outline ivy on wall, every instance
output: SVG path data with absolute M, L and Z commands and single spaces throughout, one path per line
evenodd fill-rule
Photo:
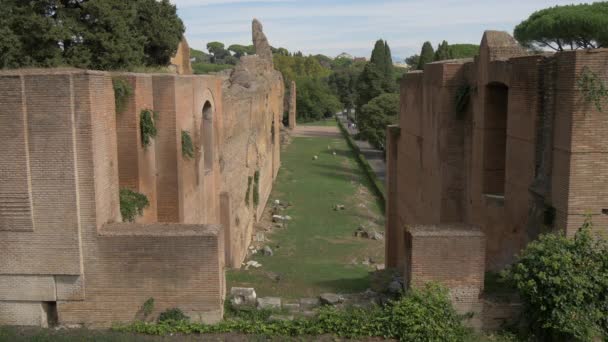
M 458 118 L 463 118 L 469 104 L 472 88 L 469 84 L 464 84 L 459 86 L 456 92 L 455 97 L 455 110 Z
M 129 97 L 133 95 L 133 89 L 130 83 L 125 79 L 121 77 L 113 77 L 112 79 L 115 101 L 115 107 L 116 113 L 122 113 L 126 108 L 127 101 Z
M 194 146 L 190 133 L 187 131 L 182 130 L 181 134 L 181 138 L 182 156 L 187 159 L 191 159 L 194 158 Z
M 143 194 L 131 190 L 126 188 L 120 189 L 119 197 L 120 199 L 120 209 L 123 220 L 127 222 L 131 222 L 135 221 L 136 217 L 143 215 L 143 209 L 149 206 L 149 201 L 147 197 Z
M 141 141 L 143 146 L 146 147 L 151 144 L 151 140 L 155 138 L 157 134 L 157 130 L 155 122 L 158 118 L 158 113 L 152 110 L 148 109 L 143 109 L 140 114 L 140 119 Z
M 249 176 L 248 179 L 248 183 L 245 198 L 245 202 L 247 206 L 249 206 L 251 189 L 252 187 L 253 177 Z
M 577 81 L 577 86 L 578 90 L 582 93 L 584 100 L 586 104 L 593 104 L 598 111 L 603 112 L 602 103 L 608 99 L 608 88 L 598 75 L 585 66 L 583 69 L 581 74 Z
M 260 173 L 259 171 L 255 171 L 254 176 L 254 184 L 253 189 L 254 187 L 253 198 L 253 202 L 255 207 L 257 208 L 259 204 L 259 183 Z

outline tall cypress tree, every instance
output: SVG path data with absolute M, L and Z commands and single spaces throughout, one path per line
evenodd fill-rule
M 425 64 L 429 63 L 434 61 L 435 55 L 434 50 L 430 42 L 426 41 L 423 45 L 421 51 L 419 60 L 417 68 L 419 70 L 423 70 Z
M 438 49 L 436 50 L 434 60 L 437 61 L 452 59 L 452 54 L 449 46 L 447 42 L 447 41 L 444 40 L 439 46 L 438 44 Z
M 396 85 L 394 78 L 394 71 L 393 67 L 392 54 L 388 42 L 384 41 L 385 49 L 385 60 L 384 67 L 385 81 L 384 88 L 386 92 L 391 92 L 395 91 Z
M 376 66 L 378 70 L 382 70 L 383 71 L 387 68 L 385 67 L 386 59 L 385 52 L 386 54 L 385 42 L 382 40 L 377 40 L 375 44 L 374 48 L 372 52 L 370 62 L 374 64 Z

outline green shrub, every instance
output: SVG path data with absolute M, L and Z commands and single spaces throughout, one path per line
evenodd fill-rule
M 297 318 L 291 321 L 270 321 L 268 314 L 251 314 L 227 319 L 215 325 L 207 325 L 175 320 L 160 321 L 156 324 L 141 322 L 115 328 L 122 331 L 159 335 L 174 333 L 217 333 L 238 332 L 242 333 L 275 336 L 294 336 L 331 334 L 346 338 L 380 337 L 398 339 L 402 341 L 463 341 L 471 337 L 471 332 L 463 326 L 461 319 L 453 309 L 447 295 L 447 290 L 432 284 L 423 289 L 411 291 L 399 300 L 390 303 L 383 307 L 375 307 L 368 309 L 354 308 L 342 310 L 332 307 L 323 307 L 314 318 Z
M 158 321 L 161 322 L 173 322 L 188 321 L 189 317 L 185 315 L 181 309 L 177 308 L 171 308 L 173 309 L 168 309 L 160 314 Z
M 148 198 L 144 195 L 126 188 L 122 188 L 124 189 L 120 189 L 119 198 L 120 196 L 120 209 L 123 221 L 131 222 L 135 221 L 136 216 L 142 216 L 144 208 L 149 207 L 149 202 Z
M 256 209 L 259 204 L 260 197 L 259 190 L 259 183 L 260 173 L 257 169 L 254 174 L 254 183 L 253 190 L 254 188 L 253 197 L 253 202 Z
M 601 112 L 603 110 L 602 103 L 608 99 L 608 88 L 602 80 L 595 73 L 585 66 L 582 71 L 581 75 L 577 81 L 577 87 L 579 91 L 583 94 L 583 98 L 586 104 L 593 104 L 597 110 Z
M 129 82 L 125 79 L 120 77 L 113 77 L 112 80 L 114 92 L 115 102 L 115 107 L 116 113 L 120 113 L 124 111 L 127 103 L 127 99 L 133 94 L 133 89 Z
M 608 245 L 604 239 L 591 235 L 591 223 L 588 219 L 572 239 L 560 234 L 546 234 L 528 245 L 518 258 L 517 262 L 503 272 L 503 276 L 516 288 L 526 307 L 525 317 L 529 322 L 532 331 L 540 340 L 555 341 L 570 341 L 574 340 L 590 341 L 599 336 L 608 337 Z
M 149 299 L 145 301 L 142 307 L 144 316 L 145 317 L 149 316 L 152 312 L 154 308 L 154 298 L 150 297 Z
M 187 159 L 191 159 L 194 158 L 194 145 L 191 137 L 189 132 L 187 131 L 182 131 L 181 136 L 181 138 L 182 156 Z
M 141 141 L 143 146 L 146 147 L 150 145 L 152 139 L 156 137 L 157 133 L 157 130 L 155 122 L 158 118 L 158 113 L 152 110 L 148 109 L 143 109 L 140 114 L 140 119 Z

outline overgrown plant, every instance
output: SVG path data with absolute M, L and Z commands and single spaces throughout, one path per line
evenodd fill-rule
M 502 273 L 504 277 L 518 292 L 525 305 L 526 311 L 524 316 L 530 325 L 531 330 L 538 339 L 546 341 L 590 341 L 608 337 L 608 242 L 598 236 L 592 236 L 592 223 L 588 219 L 572 239 L 562 234 L 546 234 L 528 245 L 518 258 L 517 262 Z
M 191 159 L 194 158 L 194 145 L 190 134 L 188 131 L 184 131 L 182 130 L 181 134 L 181 138 L 182 156 L 187 159 Z
M 161 322 L 185 322 L 189 321 L 189 317 L 185 315 L 181 309 L 177 308 L 171 308 L 173 309 L 168 309 L 160 314 L 158 321 Z
M 471 340 L 471 331 L 463 326 L 461 318 L 453 308 L 447 294 L 447 290 L 434 284 L 428 284 L 424 289 L 411 291 L 401 298 L 384 306 L 366 309 L 356 308 L 342 310 L 332 307 L 323 307 L 314 318 L 297 318 L 293 320 L 271 320 L 268 314 L 255 314 L 229 318 L 215 325 L 207 325 L 189 322 L 185 320 L 165 320 L 154 323 L 139 322 L 126 326 L 115 328 L 122 331 L 158 335 L 178 333 L 191 334 L 241 332 L 241 333 L 271 336 L 296 336 L 309 335 L 314 336 L 330 334 L 349 339 L 373 337 L 380 337 L 396 339 L 403 341 L 460 341 Z
M 250 176 L 248 178 L 248 183 L 245 198 L 245 202 L 247 206 L 249 206 L 250 200 L 250 195 L 252 186 L 253 178 L 254 177 Z
M 156 137 L 157 133 L 156 123 L 155 122 L 158 118 L 158 113 L 152 110 L 148 109 L 143 109 L 140 114 L 140 119 L 141 141 L 143 146 L 146 147 L 150 145 L 152 139 Z
M 126 188 L 122 188 L 124 189 L 120 189 L 119 197 L 120 201 L 120 209 L 123 220 L 129 222 L 133 222 L 137 216 L 143 215 L 143 210 L 149 206 L 149 201 L 147 197 L 143 194 L 131 190 Z
M 455 110 L 458 118 L 463 118 L 469 104 L 470 100 L 471 90 L 471 86 L 468 84 L 463 84 L 458 87 L 455 96 Z
M 580 76 L 577 80 L 577 88 L 582 93 L 585 104 L 593 104 L 598 111 L 602 112 L 603 110 L 602 103 L 608 99 L 608 88 L 605 83 L 601 80 L 599 76 L 592 71 L 585 65 Z
M 121 77 L 113 77 L 112 80 L 114 92 L 115 102 L 115 107 L 116 113 L 122 113 L 126 108 L 127 101 L 129 97 L 133 95 L 133 89 L 129 82 L 125 79 Z
M 254 174 L 253 194 L 253 202 L 255 207 L 257 208 L 259 204 L 260 197 L 259 190 L 259 182 L 260 174 L 259 170 L 256 170 Z
M 145 318 L 146 317 L 148 316 L 153 312 L 154 308 L 154 298 L 151 297 L 145 301 L 142 307 L 142 310 Z

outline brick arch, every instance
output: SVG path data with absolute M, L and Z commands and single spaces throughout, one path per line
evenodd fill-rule
M 216 137 L 215 129 L 217 117 L 216 113 L 217 109 L 213 94 L 211 90 L 207 88 L 203 91 L 200 104 L 195 113 L 198 118 L 194 121 L 198 123 L 198 128 L 196 133 L 197 139 L 197 153 L 196 158 L 197 180 L 198 185 L 200 181 L 200 177 L 212 171 L 216 153 L 215 137 Z

